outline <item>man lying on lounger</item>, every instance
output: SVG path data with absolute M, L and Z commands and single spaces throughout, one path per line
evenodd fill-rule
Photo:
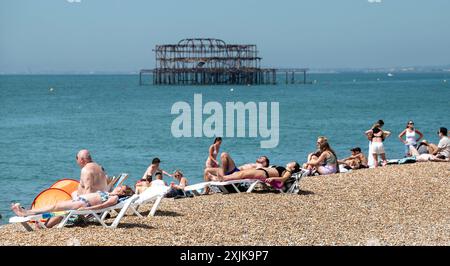
M 214 168 L 206 168 L 204 171 L 204 179 L 206 182 L 211 181 L 211 175 L 217 176 L 221 176 L 233 174 L 233 173 L 245 170 L 252 169 L 268 167 L 270 162 L 268 156 L 262 156 L 258 158 L 255 163 L 248 163 L 237 167 L 234 161 L 228 153 L 224 152 L 221 155 L 221 166 Z M 209 194 L 209 189 L 208 186 L 205 190 L 204 194 Z
M 70 210 L 94 210 L 103 209 L 108 207 L 113 206 L 118 203 L 121 198 L 128 197 L 134 194 L 133 190 L 127 186 L 121 186 L 114 189 L 111 193 L 99 191 L 94 193 L 90 193 L 79 196 L 76 199 L 58 202 L 52 205 L 37 209 L 31 210 L 27 210 L 22 208 L 19 203 L 12 204 L 11 209 L 15 212 L 17 216 L 26 216 L 40 214 L 44 213 L 61 211 Z
M 228 175 L 222 176 L 219 175 L 217 176 L 209 174 L 210 179 L 214 181 L 226 181 L 244 179 L 257 179 L 262 181 L 270 185 L 275 188 L 280 189 L 283 187 L 285 181 L 290 178 L 292 174 L 296 173 L 300 171 L 300 165 L 294 161 L 289 163 L 285 167 L 274 165 L 270 167 L 264 167 L 253 169 L 249 169 L 238 171 Z

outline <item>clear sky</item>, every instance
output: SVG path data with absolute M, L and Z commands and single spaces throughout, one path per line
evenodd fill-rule
M 275 1 L 253 0 L 166 0 L 162 1 L 140 0 L 0 0 L 0 73 L 23 72 L 132 71 L 154 67 L 154 56 L 152 50 L 156 44 L 175 43 L 185 37 L 207 37 L 220 38 L 229 43 L 253 43 L 258 45 L 264 66 L 281 67 L 338 68 L 389 67 L 419 65 L 450 65 L 450 0 L 285 0 Z

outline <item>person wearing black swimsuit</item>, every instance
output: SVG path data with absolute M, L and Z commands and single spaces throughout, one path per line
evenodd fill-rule
M 212 175 L 210 175 L 211 180 L 220 181 L 226 181 L 244 179 L 257 179 L 264 178 L 266 182 L 279 181 L 284 183 L 292 174 L 300 171 L 300 165 L 294 161 L 287 164 L 286 167 L 280 166 L 276 166 L 261 168 L 243 170 L 243 171 L 236 172 L 232 174 L 221 177 Z

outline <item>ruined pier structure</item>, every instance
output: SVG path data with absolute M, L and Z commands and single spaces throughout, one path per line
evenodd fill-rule
M 154 50 L 155 54 L 156 68 L 150 70 L 146 69 L 140 70 L 140 84 L 142 84 L 142 74 L 152 74 L 153 78 L 153 84 L 158 85 L 213 85 L 228 84 L 247 85 L 270 84 L 276 84 L 277 69 L 273 68 L 261 68 L 261 57 L 258 56 L 257 46 L 252 44 L 228 44 L 219 39 L 212 39 L 197 38 L 193 39 L 184 39 L 175 44 L 156 45 Z

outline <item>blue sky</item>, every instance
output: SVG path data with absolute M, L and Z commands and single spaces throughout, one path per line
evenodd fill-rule
M 163 1 L 127 0 L 54 0 L 0 0 L 0 73 L 22 72 L 133 71 L 154 66 L 153 46 L 163 43 L 175 43 L 185 37 L 209 37 L 220 38 L 229 43 L 257 43 L 264 66 L 283 67 L 340 68 L 389 67 L 419 65 L 446 65 L 450 63 L 450 1 L 446 0 L 288 0 L 274 1 L 252 0 L 229 0 L 225 1 L 205 0 L 167 0 Z

